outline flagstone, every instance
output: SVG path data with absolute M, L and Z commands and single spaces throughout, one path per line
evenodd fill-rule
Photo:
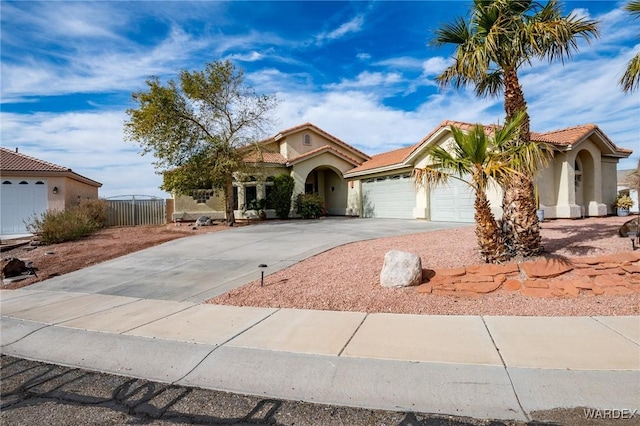
M 601 275 L 595 277 L 594 282 L 597 286 L 601 288 L 617 286 L 622 286 L 626 285 L 629 281 L 625 277 L 617 275 Z
M 592 293 L 595 295 L 600 295 L 604 294 L 604 289 L 596 285 L 595 284 L 592 288 Z
M 466 268 L 464 267 L 458 267 L 460 268 L 442 269 L 435 270 L 435 280 L 439 277 L 457 277 L 462 276 L 466 274 Z
M 640 265 L 633 265 L 629 264 L 631 265 L 623 265 L 622 264 L 621 269 L 628 273 L 632 273 L 632 274 L 636 273 L 640 273 Z
M 516 273 L 519 272 L 519 268 L 517 264 L 513 263 L 501 265 L 490 264 L 474 265 L 466 268 L 467 274 L 488 275 L 492 275 Z
M 635 293 L 634 290 L 631 289 L 625 286 L 614 286 L 612 287 L 607 287 L 603 289 L 605 295 L 629 295 Z
M 473 275 L 466 275 L 462 277 L 461 278 L 460 282 L 463 283 L 478 283 L 489 282 L 493 283 L 494 279 L 494 277 L 493 276 Z
M 461 283 L 457 285 L 457 290 L 462 291 L 472 291 L 478 293 L 488 293 L 492 292 L 496 290 L 500 287 L 500 283 L 495 283 L 493 280 L 489 282 L 475 282 Z
M 545 259 L 533 262 L 523 262 L 519 267 L 525 272 L 529 278 L 546 278 L 558 276 L 570 271 L 574 268 L 569 261 L 554 258 L 550 259 Z
M 543 280 L 525 280 L 524 285 L 525 288 L 540 288 L 545 289 L 549 288 L 549 285 L 547 281 Z
M 425 283 L 418 286 L 417 287 L 417 291 L 420 293 L 431 293 L 432 291 L 432 284 L 430 283 Z
M 504 290 L 509 291 L 513 291 L 520 290 L 522 286 L 521 282 L 519 280 L 513 279 L 509 279 L 504 283 L 503 288 Z

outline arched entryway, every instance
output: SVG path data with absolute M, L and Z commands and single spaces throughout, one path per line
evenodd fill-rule
M 575 203 L 581 207 L 583 217 L 589 215 L 589 203 L 597 203 L 595 187 L 595 163 L 591 153 L 587 150 L 580 150 L 576 156 L 574 164 L 574 175 Z
M 338 215 L 342 216 L 346 215 L 347 203 L 347 183 L 342 176 L 340 171 L 330 166 L 320 166 L 309 172 L 305 179 L 304 190 L 305 193 L 316 193 L 324 200 L 326 211 L 328 215 Z

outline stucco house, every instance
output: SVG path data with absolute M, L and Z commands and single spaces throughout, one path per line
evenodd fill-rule
M 2 236 L 25 234 L 27 233 L 24 221 L 48 210 L 62 210 L 77 203 L 82 199 L 98 199 L 98 189 L 102 184 L 93 180 L 80 175 L 67 168 L 19 153 L 17 148 L 15 151 L 0 147 L 0 208 L 1 232 Z
M 274 136 L 259 142 L 261 156 L 253 155 L 246 159 L 262 167 L 262 173 L 251 176 L 237 176 L 234 185 L 235 218 L 244 218 L 246 208 L 255 199 L 268 199 L 271 186 L 270 177 L 285 173 L 290 174 L 295 181 L 294 194 L 305 193 L 319 193 L 324 200 L 327 213 L 331 215 L 357 215 L 357 212 L 349 210 L 347 181 L 343 178 L 345 173 L 371 158 L 366 154 L 310 123 L 307 123 L 281 131 Z M 198 190 L 188 195 L 175 195 L 173 219 L 193 220 L 202 214 L 215 219 L 224 219 L 224 202 L 220 192 L 211 190 Z M 268 203 L 266 213 L 268 218 L 275 218 L 275 212 Z
M 434 145 L 448 147 L 452 140 L 451 125 L 468 131 L 473 124 L 454 121 L 444 121 L 415 145 L 372 156 L 367 155 L 310 123 L 287 129 L 260 143 L 266 149 L 261 161 L 265 167 L 264 176 L 272 176 L 283 172 L 290 173 L 296 184 L 294 193 L 316 192 L 324 199 L 328 214 L 368 217 L 419 219 L 434 221 L 474 222 L 473 193 L 464 183 L 454 180 L 447 186 L 428 188 L 417 188 L 411 174 L 413 169 L 429 163 L 427 148 Z M 532 140 L 548 143 L 555 151 L 555 159 L 536 179 L 540 208 L 544 210 L 546 218 L 574 218 L 605 215 L 613 212 L 611 207 L 617 195 L 617 164 L 619 159 L 628 157 L 633 151 L 617 147 L 596 125 L 590 124 L 544 133 L 532 133 Z M 174 216 L 205 214 L 220 219 L 224 217 L 222 199 L 209 191 L 209 200 L 197 199 L 198 190 L 191 196 L 176 197 Z M 238 180 L 235 185 L 236 217 L 242 217 L 242 205 L 253 199 L 268 198 L 269 182 L 267 178 L 256 176 Z M 495 214 L 500 216 L 502 192 L 496 186 L 487 193 Z M 267 210 L 268 217 L 273 217 L 273 211 Z

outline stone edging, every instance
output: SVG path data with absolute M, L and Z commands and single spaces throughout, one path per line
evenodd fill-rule
M 501 289 L 511 292 L 518 292 L 525 296 L 538 297 L 577 297 L 581 292 L 596 295 L 628 295 L 640 292 L 640 251 L 592 257 L 570 258 L 549 258 L 536 261 L 500 265 L 484 264 L 449 269 L 425 270 L 423 276 L 427 281 L 416 288 L 419 293 L 475 297 Z

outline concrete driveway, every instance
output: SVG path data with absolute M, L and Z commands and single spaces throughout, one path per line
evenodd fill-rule
M 197 302 L 203 301 L 260 278 L 259 264 L 267 264 L 266 275 L 290 266 L 302 260 L 337 246 L 352 242 L 389 236 L 424 232 L 466 226 L 470 224 L 429 222 L 412 220 L 380 219 L 329 218 L 315 221 L 292 221 L 264 222 L 245 227 L 179 239 L 32 285 L 29 290 L 42 290 L 105 294 L 150 299 Z

